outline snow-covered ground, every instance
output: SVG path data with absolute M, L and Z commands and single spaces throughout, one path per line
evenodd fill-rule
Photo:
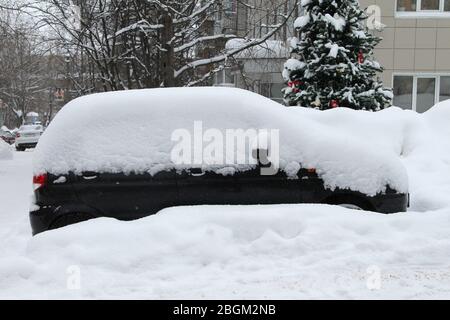
M 412 207 L 408 213 L 389 215 L 354 211 L 338 207 L 314 205 L 183 207 L 166 209 L 154 216 L 131 222 L 121 222 L 109 219 L 99 219 L 40 234 L 32 239 L 27 215 L 31 191 L 31 159 L 34 152 L 14 153 L 13 160 L 0 160 L 0 298 L 237 298 L 319 299 L 324 298 L 450 298 L 450 128 L 450 111 L 446 105 L 424 115 L 392 109 L 380 115 L 365 113 L 346 114 L 345 110 L 322 114 L 298 109 L 321 126 L 332 125 L 341 133 L 364 135 L 374 148 L 389 150 L 398 155 L 409 173 Z

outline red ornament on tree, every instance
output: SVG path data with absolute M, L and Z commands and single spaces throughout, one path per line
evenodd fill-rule
M 330 106 L 331 108 L 335 108 L 339 107 L 339 101 L 337 100 L 331 100 L 330 102 Z
M 291 90 L 295 93 L 299 92 L 301 90 L 298 88 L 301 84 L 301 81 L 297 80 L 293 80 L 295 81 L 289 81 L 288 84 L 289 87 L 293 89 Z
M 364 56 L 362 50 L 360 50 L 358 54 L 358 63 L 361 64 L 364 62 Z

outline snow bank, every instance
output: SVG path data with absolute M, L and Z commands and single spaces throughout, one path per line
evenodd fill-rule
M 153 89 L 90 95 L 72 101 L 61 110 L 42 136 L 35 152 L 34 173 L 47 172 L 61 174 L 71 171 L 78 173 L 84 171 L 115 172 L 156 172 L 172 168 L 181 169 L 188 166 L 173 164 L 170 156 L 176 142 L 171 140 L 172 133 L 178 129 L 185 129 L 193 134 L 194 121 L 202 121 L 203 129 L 213 128 L 221 131 L 224 137 L 227 129 L 255 129 L 280 130 L 280 167 L 283 171 L 288 165 L 289 173 L 296 162 L 307 168 L 315 168 L 329 188 L 347 188 L 371 195 L 384 191 L 387 185 L 401 192 L 406 192 L 408 188 L 406 171 L 394 152 L 374 149 L 372 145 L 357 135 L 349 135 L 344 132 L 309 119 L 293 108 L 286 108 L 268 99 L 245 90 L 226 88 L 179 88 L 175 89 Z M 232 160 L 225 165 L 236 170 L 246 170 L 251 167 Z M 204 166 L 206 170 L 220 170 L 224 167 Z M 238 153 L 246 154 L 246 150 L 238 149 Z
M 438 299 L 450 299 L 450 174 L 450 100 L 434 107 L 424 114 L 393 108 L 375 113 L 338 109 L 322 112 L 309 109 L 289 108 L 292 119 L 302 118 L 314 128 L 317 135 L 331 131 L 348 137 L 356 136 L 376 152 L 389 154 L 399 159 L 409 171 L 412 211 L 393 215 L 359 212 L 333 206 L 319 205 L 234 206 L 207 206 L 171 208 L 137 221 L 125 222 L 102 218 L 43 233 L 32 238 L 26 211 L 28 203 L 26 188 L 31 192 L 30 153 L 18 153 L 15 161 L 8 161 L 0 166 L 0 292 L 0 298 L 45 298 L 176 299 Z M 80 274 L 80 288 L 68 287 L 71 277 Z
M 10 145 L 9 145 L 1 139 L 0 140 L 0 160 L 12 160 L 13 158 L 13 154 Z
M 35 298 L 182 298 L 207 298 L 211 299 L 252 298 L 402 298 L 428 297 L 442 298 L 450 296 L 450 279 L 448 255 L 450 248 L 450 220 L 447 212 L 383 215 L 372 213 L 356 213 L 343 208 L 320 205 L 280 205 L 276 206 L 222 206 L 184 207 L 167 209 L 154 216 L 131 222 L 122 222 L 104 218 L 90 221 L 38 235 L 14 252 L 0 255 L 0 298 L 20 297 Z M 370 290 L 371 270 L 380 270 L 380 290 Z M 71 290 L 67 286 L 70 276 L 80 274 L 80 290 Z M 5 244 L 10 245 L 11 237 Z
M 407 168 L 409 179 L 409 184 L 411 196 L 411 209 L 417 211 L 435 210 L 450 207 L 450 199 L 449 195 L 450 185 L 449 175 L 450 171 L 450 99 L 435 106 L 423 114 L 394 107 L 375 113 L 358 111 L 342 108 L 335 109 L 324 112 L 311 109 L 299 108 L 293 108 L 301 117 L 307 118 L 327 127 L 327 131 L 332 130 L 347 136 L 358 136 L 359 140 L 366 141 L 372 149 L 382 153 L 394 154 L 403 164 Z

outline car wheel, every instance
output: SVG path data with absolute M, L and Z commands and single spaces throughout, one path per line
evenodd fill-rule
M 373 207 L 370 203 L 370 202 L 363 198 L 355 196 L 347 195 L 336 195 L 329 198 L 324 201 L 324 203 L 332 205 L 337 205 L 349 209 L 363 211 L 376 211 Z
M 81 222 L 89 220 L 95 218 L 93 215 L 86 213 L 65 213 L 67 214 L 63 214 L 54 220 L 51 224 L 49 228 L 49 230 L 56 229 Z

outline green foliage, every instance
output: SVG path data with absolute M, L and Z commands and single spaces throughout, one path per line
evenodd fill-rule
M 366 110 L 379 110 L 391 105 L 393 95 L 391 89 L 385 88 L 377 78 L 377 73 L 384 71 L 379 63 L 372 59 L 374 47 L 382 40 L 370 33 L 364 25 L 368 15 L 360 8 L 357 0 L 303 0 L 304 15 L 295 20 L 295 27 L 300 37 L 291 40 L 292 52 L 292 58 L 286 62 L 283 75 L 289 86 L 282 91 L 287 105 L 317 108 L 323 110 L 338 106 Z

